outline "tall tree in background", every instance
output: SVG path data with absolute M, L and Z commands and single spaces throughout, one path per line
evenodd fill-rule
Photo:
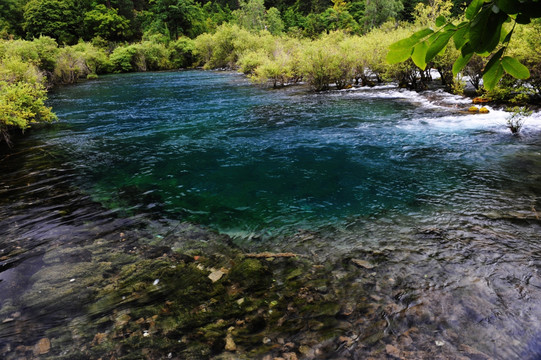
M 363 24 L 366 30 L 379 26 L 390 18 L 396 18 L 399 13 L 403 10 L 403 3 L 399 0 L 366 0 Z
M 239 25 L 245 28 L 254 31 L 264 30 L 265 26 L 265 13 L 266 9 L 264 4 L 264 0 L 240 0 L 240 9 L 233 11 L 234 15 L 237 19 Z
M 95 8 L 84 15 L 84 22 L 85 32 L 87 39 L 98 36 L 108 41 L 120 41 L 129 39 L 132 34 L 130 21 L 124 17 L 118 14 L 117 10 L 113 8 L 107 8 L 105 5 L 99 4 Z
M 24 20 L 23 16 L 25 0 L 2 0 L 0 3 L 0 37 L 2 33 L 5 35 L 9 34 L 14 35 L 23 35 L 23 29 L 22 25 Z
M 151 27 L 157 32 L 164 33 L 168 33 L 171 39 L 176 39 L 183 35 L 194 37 L 205 31 L 204 24 L 204 15 L 200 5 L 192 0 L 151 0 L 152 5 L 150 9 L 153 14 Z
M 32 0 L 25 5 L 23 27 L 26 33 L 26 37 L 30 39 L 38 37 L 41 35 L 48 36 L 55 38 L 59 43 L 72 44 L 76 43 L 82 35 L 82 21 L 81 17 L 84 12 L 84 3 L 79 1 L 71 0 Z

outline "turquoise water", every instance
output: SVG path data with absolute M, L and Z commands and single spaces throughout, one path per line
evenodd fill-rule
M 217 342 L 205 344 L 221 359 L 230 325 L 245 330 L 258 339 L 236 338 L 239 349 L 269 351 L 262 334 L 272 338 L 272 356 L 282 355 L 282 343 L 294 342 L 301 358 L 300 343 L 319 348 L 324 358 L 387 358 L 387 344 L 399 348 L 404 358 L 457 358 L 538 359 L 541 353 L 541 137 L 541 114 L 528 119 L 521 135 L 513 137 L 505 125 L 506 113 L 492 109 L 490 115 L 467 115 L 470 100 L 435 91 L 419 94 L 386 86 L 314 93 L 301 86 L 272 90 L 255 86 L 239 73 L 188 71 L 104 76 L 97 80 L 54 90 L 49 101 L 60 120 L 57 124 L 31 130 L 10 149 L 0 149 L 0 358 L 20 359 L 31 355 L 39 341 L 51 340 L 50 356 L 73 358 L 145 357 L 155 338 L 174 340 L 152 358 L 184 358 L 191 345 L 200 343 L 199 331 L 208 331 Z M 238 291 L 236 280 L 228 274 L 213 285 L 207 276 L 217 269 L 231 270 L 241 254 L 265 251 L 298 253 L 298 259 L 260 260 L 274 272 L 260 275 L 272 285 L 264 293 L 248 288 Z M 303 305 L 314 299 L 340 305 L 341 313 L 313 314 L 290 310 L 289 302 Z M 194 328 L 183 325 L 181 320 L 207 308 L 214 309 Z M 193 299 L 188 296 L 193 273 L 199 274 L 194 289 L 209 288 L 209 293 Z M 275 333 L 284 319 L 307 325 L 300 329 Z M 254 334 L 249 322 L 260 323 L 260 314 L 266 314 L 267 330 Z M 166 322 L 168 303 L 174 306 L 177 325 Z M 237 237 L 232 239 L 194 226 L 194 222 Z M 233 307 L 227 309 L 215 297 L 221 292 Z M 301 288 L 287 295 L 283 286 L 292 283 Z M 348 335 L 355 343 L 348 348 L 338 334 Z M 272 315 L 276 302 L 284 305 L 280 317 Z M 320 330 L 312 325 L 330 317 L 332 321 Z M 315 340 L 337 334 L 332 344 Z M 262 298 L 271 302 L 252 307 L 251 302 Z M 158 321 L 150 337 L 143 332 L 151 330 L 156 313 Z M 130 346 L 141 352 L 129 354 Z
M 63 149 L 70 165 L 80 171 L 80 183 L 95 199 L 109 207 L 133 213 L 146 213 L 203 224 L 230 234 L 245 236 L 268 234 L 273 235 L 294 230 L 347 223 L 353 219 L 409 214 L 422 216 L 458 206 L 461 212 L 473 211 L 471 201 L 485 196 L 484 209 L 505 206 L 509 199 L 501 199 L 497 193 L 514 183 L 516 169 L 507 167 L 506 156 L 513 156 L 527 140 L 519 140 L 502 131 L 504 125 L 458 113 L 455 109 L 425 106 L 412 94 L 384 88 L 370 92 L 335 92 L 320 94 L 309 93 L 301 88 L 273 91 L 255 87 L 239 74 L 192 71 L 173 73 L 136 74 L 104 77 L 97 81 L 60 89 L 51 96 L 51 104 L 63 124 L 48 140 Z

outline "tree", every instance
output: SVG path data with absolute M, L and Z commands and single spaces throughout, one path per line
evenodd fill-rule
M 151 9 L 154 14 L 152 17 L 153 21 L 152 28 L 157 29 L 161 32 L 166 32 L 170 34 L 171 39 L 177 39 L 182 35 L 194 37 L 205 31 L 204 26 L 203 12 L 200 5 L 192 0 L 155 0 Z M 166 29 L 163 28 L 165 25 Z
M 282 33 L 284 29 L 284 23 L 281 18 L 279 9 L 272 7 L 268 9 L 265 15 L 265 20 L 266 28 L 270 33 L 274 35 L 278 35 Z
M 71 0 L 32 0 L 25 6 L 23 27 L 26 32 L 26 36 L 30 39 L 38 37 L 41 35 L 45 36 L 49 36 L 55 39 L 60 43 L 75 44 L 81 35 L 81 15 L 82 13 L 81 4 Z
M 99 4 L 95 8 L 84 15 L 84 26 L 87 34 L 87 38 L 92 38 L 96 36 L 99 36 L 104 39 L 110 41 L 118 41 L 127 39 L 131 34 L 129 20 L 119 15 L 117 10 L 113 8 L 106 8 L 105 5 Z
M 541 17 L 541 3 L 537 0 L 494 0 L 485 2 L 485 0 L 473 0 L 465 11 L 465 19 L 457 25 L 441 16 L 436 19 L 437 32 L 429 28 L 418 31 L 408 38 L 399 41 L 391 45 L 387 58 L 390 63 L 396 63 L 404 61 L 411 57 L 414 63 L 422 69 L 438 54 L 443 51 L 452 38 L 454 45 L 461 53 L 453 66 L 453 75 L 459 73 L 468 63 L 475 54 L 486 56 L 492 55 L 485 67 L 483 73 L 484 88 L 493 89 L 505 73 L 519 79 L 527 79 L 530 75 L 529 70 L 517 60 L 510 56 L 506 56 L 506 51 L 515 29 L 516 24 L 528 24 L 532 19 Z
M 4 0 L 0 2 L 0 37 L 3 34 L 19 35 L 23 34 L 22 24 L 23 22 L 24 0 Z
M 243 27 L 250 30 L 255 31 L 263 30 L 265 27 L 265 11 L 264 0 L 250 0 L 246 1 L 240 0 L 240 8 L 233 13 L 237 18 L 238 24 Z
M 399 12 L 403 10 L 403 3 L 399 0 L 367 0 L 365 7 L 363 23 L 366 30 L 379 26 L 389 19 L 397 16 Z

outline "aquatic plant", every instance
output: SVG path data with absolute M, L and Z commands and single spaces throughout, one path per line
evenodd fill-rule
M 525 121 L 533 112 L 524 107 L 512 107 L 507 110 L 510 111 L 510 115 L 507 116 L 506 121 L 507 126 L 511 131 L 514 135 L 519 134 L 523 126 Z

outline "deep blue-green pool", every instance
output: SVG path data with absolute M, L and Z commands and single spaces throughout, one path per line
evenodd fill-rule
M 459 113 L 468 106 L 453 97 L 447 97 L 445 106 L 435 106 L 414 93 L 383 87 L 379 89 L 313 94 L 300 87 L 274 91 L 254 86 L 239 74 L 191 71 L 109 76 L 81 85 L 59 89 L 51 97 L 51 103 L 63 126 L 48 135 L 48 141 L 60 147 L 72 166 L 80 171 L 79 182 L 95 199 L 109 207 L 133 213 L 148 212 L 207 225 L 220 231 L 235 235 L 274 234 L 297 229 L 343 224 L 358 218 L 428 215 L 454 208 L 461 212 L 487 211 L 511 205 L 516 197 L 524 195 L 524 178 L 530 171 L 521 160 L 524 152 L 532 152 L 532 137 L 517 139 L 506 130 L 502 112 L 482 116 Z M 506 194 L 519 188 L 519 194 Z

